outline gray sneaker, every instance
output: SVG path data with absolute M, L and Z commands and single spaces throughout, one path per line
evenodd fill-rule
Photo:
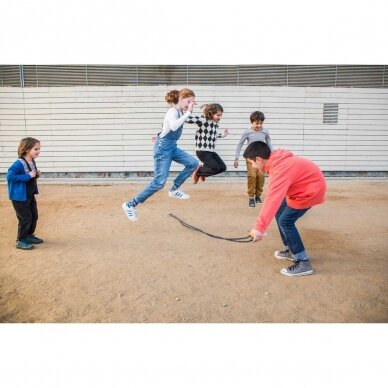
M 249 197 L 249 200 L 248 205 L 250 208 L 254 208 L 255 206 L 255 198 L 253 197 Z
M 289 249 L 281 251 L 275 251 L 274 254 L 275 257 L 280 260 L 286 260 L 295 261 L 295 259 L 293 258 L 291 253 Z
M 288 276 L 302 276 L 309 275 L 313 273 L 313 270 L 309 261 L 310 260 L 297 260 L 290 267 L 281 269 L 280 273 L 283 275 Z

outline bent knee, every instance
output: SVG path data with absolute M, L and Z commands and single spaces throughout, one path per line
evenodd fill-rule
M 226 168 L 220 168 L 222 167 L 215 169 L 213 169 L 213 173 L 215 174 L 219 174 L 225 172 L 226 170 Z
M 275 217 L 279 226 L 283 228 L 293 227 L 295 225 L 295 221 L 293 221 L 287 218 L 285 218 L 280 215 L 280 216 L 276 218 L 276 215 Z
M 154 181 L 153 185 L 154 189 L 158 191 L 164 188 L 166 181 L 166 180 L 162 181 Z

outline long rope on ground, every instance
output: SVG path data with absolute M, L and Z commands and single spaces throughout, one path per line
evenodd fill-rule
M 244 237 L 229 238 L 215 235 L 204 231 L 196 227 L 189 224 L 188 224 L 173 214 L 169 213 L 171 214 L 168 215 L 177 220 L 181 223 L 181 225 L 187 228 L 204 234 L 210 237 L 217 239 L 225 240 L 233 242 L 244 243 L 252 242 L 253 239 L 251 235 Z

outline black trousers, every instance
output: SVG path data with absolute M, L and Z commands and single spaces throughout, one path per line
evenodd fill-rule
M 227 168 L 224 162 L 216 152 L 204 151 L 196 151 L 197 157 L 203 162 L 203 166 L 198 169 L 198 176 L 204 176 L 206 177 L 218 174 L 224 172 Z
M 38 214 L 37 203 L 34 195 L 27 197 L 27 201 L 17 201 L 11 200 L 16 213 L 19 222 L 18 227 L 18 233 L 17 240 L 23 240 L 28 236 L 34 234 L 36 227 L 38 218 Z

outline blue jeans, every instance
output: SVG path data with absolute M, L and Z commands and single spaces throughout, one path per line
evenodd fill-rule
M 146 188 L 133 199 L 140 204 L 144 202 L 152 195 L 163 188 L 168 177 L 170 168 L 172 161 L 184 165 L 185 167 L 175 179 L 173 182 L 174 187 L 179 188 L 190 175 L 197 169 L 199 162 L 192 156 L 177 147 L 176 140 L 180 137 L 180 133 L 172 133 L 172 131 L 162 138 L 158 137 L 154 147 L 154 178 Z
M 293 258 L 299 260 L 308 260 L 308 256 L 306 252 L 302 241 L 298 231 L 294 223 L 307 212 L 311 208 L 301 209 L 295 209 L 288 206 L 286 202 L 286 198 L 284 198 L 275 216 L 276 220 L 279 230 L 285 249 L 289 249 L 292 254 Z

